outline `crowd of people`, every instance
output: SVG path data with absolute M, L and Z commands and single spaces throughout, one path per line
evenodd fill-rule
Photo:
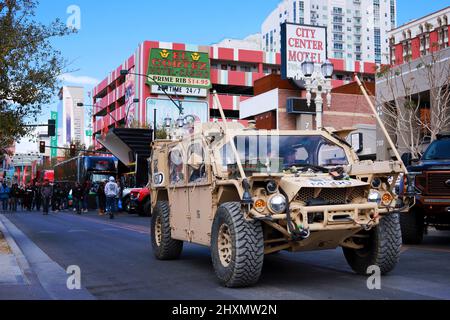
M 10 184 L 4 181 L 0 181 L 0 209 L 2 212 L 33 211 L 43 211 L 43 215 L 48 215 L 50 210 L 55 213 L 72 209 L 78 214 L 86 213 L 89 209 L 89 198 L 90 194 L 94 194 L 96 198 L 96 206 L 100 215 L 108 214 L 114 220 L 114 212 L 118 211 L 118 205 L 121 189 L 115 181 L 114 177 L 110 177 L 109 180 L 94 184 L 90 180 L 82 184 L 76 183 L 73 188 L 66 184 L 50 184 L 50 180 L 46 180 L 42 183 L 35 181 L 26 185 L 20 185 L 16 183 Z

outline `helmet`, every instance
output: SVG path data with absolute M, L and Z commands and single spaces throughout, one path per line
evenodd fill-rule
M 115 178 L 111 176 L 109 179 L 110 182 L 115 182 Z

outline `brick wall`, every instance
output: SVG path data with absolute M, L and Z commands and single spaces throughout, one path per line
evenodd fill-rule
M 332 104 L 330 110 L 325 103 L 324 108 L 323 125 L 326 127 L 334 127 L 335 129 L 339 129 L 349 127 L 353 127 L 359 124 L 363 124 L 376 125 L 376 121 L 368 103 L 367 103 L 363 95 L 339 94 L 332 94 Z M 289 97 L 300 97 L 300 94 L 296 91 L 284 90 L 280 90 L 279 121 L 279 128 L 283 130 L 295 130 L 296 126 L 297 116 L 286 112 L 286 99 Z

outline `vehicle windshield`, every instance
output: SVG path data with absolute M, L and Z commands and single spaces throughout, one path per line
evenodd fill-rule
M 269 166 L 271 173 L 279 173 L 293 166 L 303 167 L 312 166 L 319 166 L 328 167 L 344 165 L 348 165 L 348 161 L 344 149 L 321 136 L 236 136 L 235 143 L 245 170 L 248 173 L 266 173 Z M 222 162 L 223 170 L 230 172 L 236 165 L 236 161 L 230 144 L 227 144 L 222 150 Z
M 91 176 L 91 182 L 96 183 L 98 183 L 106 180 L 107 182 L 111 176 L 112 175 L 102 174 L 97 174 L 93 173 Z
M 425 160 L 450 160 L 450 139 L 445 139 L 447 140 L 442 140 L 434 141 L 429 147 L 424 154 L 422 159 Z

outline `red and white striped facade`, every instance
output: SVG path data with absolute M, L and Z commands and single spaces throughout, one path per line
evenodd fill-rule
M 94 114 L 93 123 L 94 143 L 96 148 L 102 148 L 95 140 L 95 135 L 115 126 L 126 117 L 126 113 L 129 106 L 124 102 L 125 92 L 125 77 L 120 75 L 121 69 L 134 70 L 135 73 L 146 74 L 149 60 L 150 50 L 156 48 L 202 52 L 209 52 L 211 63 L 211 81 L 213 86 L 234 88 L 238 87 L 245 88 L 252 88 L 255 81 L 273 72 L 279 72 L 281 65 L 281 55 L 277 53 L 211 46 L 199 46 L 176 43 L 146 41 L 137 48 L 136 52 L 93 89 L 92 95 L 94 103 Z M 350 82 L 351 74 L 355 72 L 362 74 L 365 78 L 374 79 L 375 63 L 361 62 L 355 62 L 349 63 L 344 60 L 330 59 L 336 69 L 333 84 L 334 88 Z M 146 123 L 147 116 L 146 111 L 146 101 L 149 97 L 162 98 L 166 97 L 152 94 L 145 78 L 141 76 L 134 76 L 135 88 L 134 96 L 140 100 L 136 107 L 135 118 L 140 123 Z M 240 111 L 240 103 L 252 96 L 236 94 L 220 94 L 221 90 L 217 90 L 219 94 L 219 98 L 225 110 Z M 186 98 L 186 100 L 202 100 L 208 102 L 209 108 L 213 109 L 212 96 L 208 94 L 208 98 Z M 238 66 L 247 65 L 252 67 L 250 72 L 243 71 Z M 226 65 L 228 70 L 223 70 Z
M 450 5 L 448 7 L 423 17 L 407 23 L 399 27 L 388 32 L 388 36 L 390 45 L 390 51 L 391 65 L 401 65 L 409 61 L 413 61 L 432 53 L 437 52 L 450 46 L 449 28 L 450 24 Z

